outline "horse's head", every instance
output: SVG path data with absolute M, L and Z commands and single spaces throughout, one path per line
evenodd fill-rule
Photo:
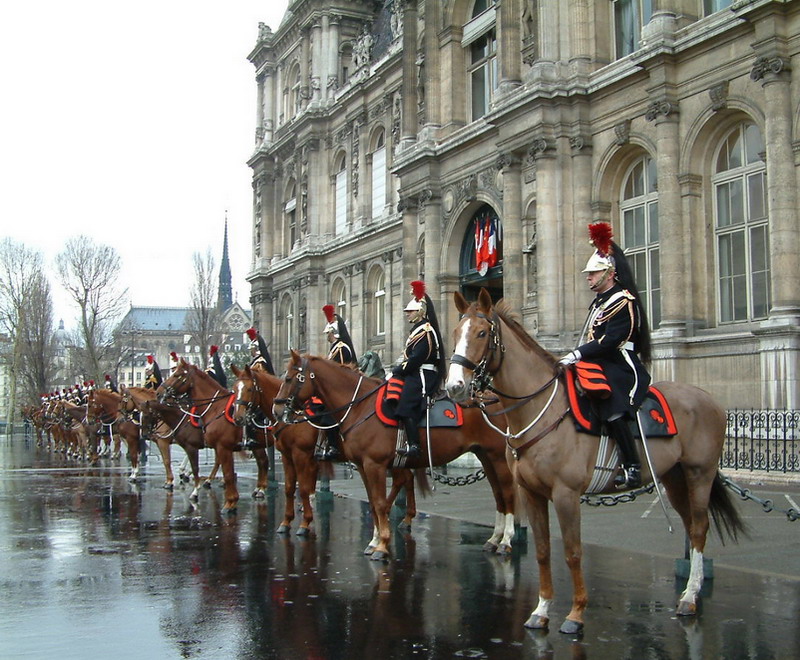
M 254 421 L 256 417 L 261 417 L 261 408 L 263 392 L 253 371 L 248 365 L 244 369 L 240 369 L 231 364 L 231 369 L 237 380 L 232 388 L 236 396 L 233 417 L 234 422 L 239 426 L 245 426 L 250 422 Z
M 283 381 L 275 397 L 273 404 L 273 413 L 276 419 L 281 419 L 286 422 L 290 421 L 291 417 L 298 414 L 298 408 L 313 396 L 315 374 L 310 370 L 308 358 L 300 355 L 292 349 Z
M 178 399 L 185 396 L 188 396 L 192 388 L 192 366 L 180 357 L 178 364 L 174 369 L 171 375 L 159 386 L 157 391 L 159 402 L 164 403 L 168 400 Z
M 455 350 L 451 358 L 445 387 L 449 396 L 457 401 L 464 401 L 486 387 L 491 374 L 499 365 L 503 349 L 500 340 L 499 322 L 494 311 L 490 295 L 486 289 L 482 287 L 477 302 L 469 303 L 457 290 L 454 295 L 455 305 L 462 317 L 453 332 Z

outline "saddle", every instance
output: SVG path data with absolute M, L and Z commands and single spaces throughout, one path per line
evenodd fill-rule
M 463 423 L 463 410 L 458 404 L 445 396 L 434 400 L 433 405 L 430 409 L 429 420 L 430 427 L 460 427 Z M 375 411 L 376 415 L 384 425 L 395 428 L 399 426 L 399 422 L 394 413 L 396 401 L 391 399 L 387 400 L 387 388 L 390 382 L 386 382 L 379 390 L 376 398 Z M 425 427 L 427 423 L 426 416 L 423 416 L 419 423 L 419 427 Z
M 638 412 L 646 438 L 671 437 L 677 434 L 677 428 L 671 411 L 665 397 L 657 388 L 650 386 L 646 396 Z M 601 424 L 594 411 L 590 396 L 576 384 L 576 375 L 569 369 L 565 374 L 570 409 L 577 431 L 597 436 L 601 436 Z M 631 420 L 630 423 L 634 438 L 639 436 L 639 430 L 635 420 Z
M 233 418 L 233 409 L 235 405 L 235 400 L 236 396 L 235 393 L 231 393 L 224 410 L 224 416 L 227 421 L 232 424 L 236 424 Z M 195 405 L 190 408 L 190 413 L 191 415 L 189 421 L 192 426 L 196 428 L 204 428 L 202 417 L 197 416 L 200 408 L 204 407 Z

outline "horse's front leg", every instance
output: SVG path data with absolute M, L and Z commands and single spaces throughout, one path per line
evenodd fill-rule
M 174 478 L 171 463 L 171 442 L 167 439 L 162 437 L 158 437 L 156 442 L 162 459 L 165 471 L 165 482 L 163 488 L 172 491 L 174 488 Z
M 257 464 L 258 470 L 256 487 L 252 494 L 252 498 L 265 500 L 268 483 L 269 459 L 265 447 L 260 446 L 253 449 L 252 452 Z
M 239 495 L 236 483 L 236 474 L 234 468 L 233 453 L 227 448 L 218 443 L 216 450 L 218 464 L 222 468 L 223 476 L 225 499 L 225 503 L 222 510 L 227 513 L 236 513 Z
M 572 608 L 558 631 L 567 634 L 581 633 L 584 625 L 583 614 L 589 601 L 581 565 L 582 559 L 582 552 L 580 518 L 580 494 L 574 491 L 564 489 L 561 493 L 554 493 L 553 500 L 562 535 L 566 562 L 571 574 L 573 585 L 573 593 Z
M 366 488 L 373 512 L 374 523 L 378 534 L 378 541 L 370 555 L 372 560 L 387 560 L 390 554 L 389 546 L 391 539 L 391 530 L 388 517 L 388 509 L 386 497 L 386 469 L 384 465 L 369 463 L 363 466 L 363 473 Z
M 295 496 L 297 481 L 297 470 L 292 456 L 281 452 L 284 469 L 284 489 L 285 501 L 284 516 L 277 530 L 277 534 L 289 534 L 295 515 Z
M 128 480 L 133 482 L 138 478 L 139 470 L 139 438 L 135 436 L 133 437 L 127 437 L 126 442 L 128 446 L 128 455 L 131 465 L 131 471 Z
M 293 452 L 298 488 L 303 511 L 303 519 L 296 533 L 300 536 L 309 536 L 314 519 L 314 512 L 312 498 L 315 492 L 319 468 L 318 462 L 314 460 L 311 452 L 298 451 Z
M 536 557 L 539 573 L 539 589 L 537 606 L 523 625 L 528 628 L 539 629 L 548 629 L 550 617 L 550 608 L 554 594 L 551 565 L 551 550 L 548 501 L 545 497 L 523 490 L 528 508 L 528 515 L 531 526 L 536 548 Z

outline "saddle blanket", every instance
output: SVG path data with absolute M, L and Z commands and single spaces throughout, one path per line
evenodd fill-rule
M 429 415 L 430 427 L 460 427 L 463 423 L 463 410 L 459 405 L 447 397 L 443 397 L 435 400 Z M 394 413 L 394 406 L 397 402 L 387 402 L 385 398 L 388 383 L 381 387 L 376 398 L 375 412 L 380 421 L 389 427 L 398 427 L 399 423 Z M 427 422 L 425 414 L 419 422 L 419 427 L 425 427 Z
M 648 390 L 647 395 L 638 412 L 646 438 L 671 437 L 677 433 L 677 428 L 668 403 L 662 393 L 652 385 Z M 575 374 L 569 370 L 566 375 L 566 382 L 568 393 L 570 409 L 578 431 L 598 436 L 601 434 L 600 422 L 593 411 L 591 399 L 578 389 L 575 382 Z M 639 437 L 639 429 L 635 420 L 628 420 L 634 438 Z

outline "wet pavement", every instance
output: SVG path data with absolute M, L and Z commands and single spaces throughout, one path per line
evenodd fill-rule
M 537 601 L 537 572 L 532 540 L 518 542 L 511 558 L 503 559 L 481 551 L 494 515 L 485 482 L 462 488 L 442 486 L 424 502 L 410 534 L 394 534 L 391 562 L 373 562 L 361 553 L 373 534 L 366 503 L 359 499 L 360 484 L 339 467 L 330 484 L 333 498 L 317 497 L 316 535 L 309 539 L 275 534 L 284 507 L 281 488 L 259 503 L 248 496 L 255 482 L 253 460 L 236 463 L 242 497 L 236 516 L 222 514 L 222 489 L 202 490 L 197 505 L 190 503 L 188 490 L 163 491 L 163 467 L 153 454 L 139 483 L 128 483 L 125 463 L 106 459 L 93 468 L 19 440 L 0 440 L 0 657 L 5 658 L 281 658 L 637 658 L 800 658 L 800 563 L 797 559 L 800 524 L 778 520 L 777 537 L 764 552 L 758 526 L 754 548 L 715 555 L 714 578 L 706 583 L 699 617 L 678 619 L 673 608 L 684 585 L 673 569 L 682 539 L 669 537 L 656 513 L 637 522 L 637 538 L 649 538 L 651 552 L 596 545 L 591 540 L 602 532 L 618 540 L 630 534 L 615 517 L 584 515 L 587 531 L 583 562 L 590 599 L 583 636 L 560 635 L 558 627 L 569 609 L 571 587 L 559 542 L 552 544 L 556 598 L 550 632 L 532 632 L 522 626 Z M 640 502 L 642 512 L 652 510 L 651 500 Z M 203 470 L 207 474 L 213 457 L 208 455 Z

